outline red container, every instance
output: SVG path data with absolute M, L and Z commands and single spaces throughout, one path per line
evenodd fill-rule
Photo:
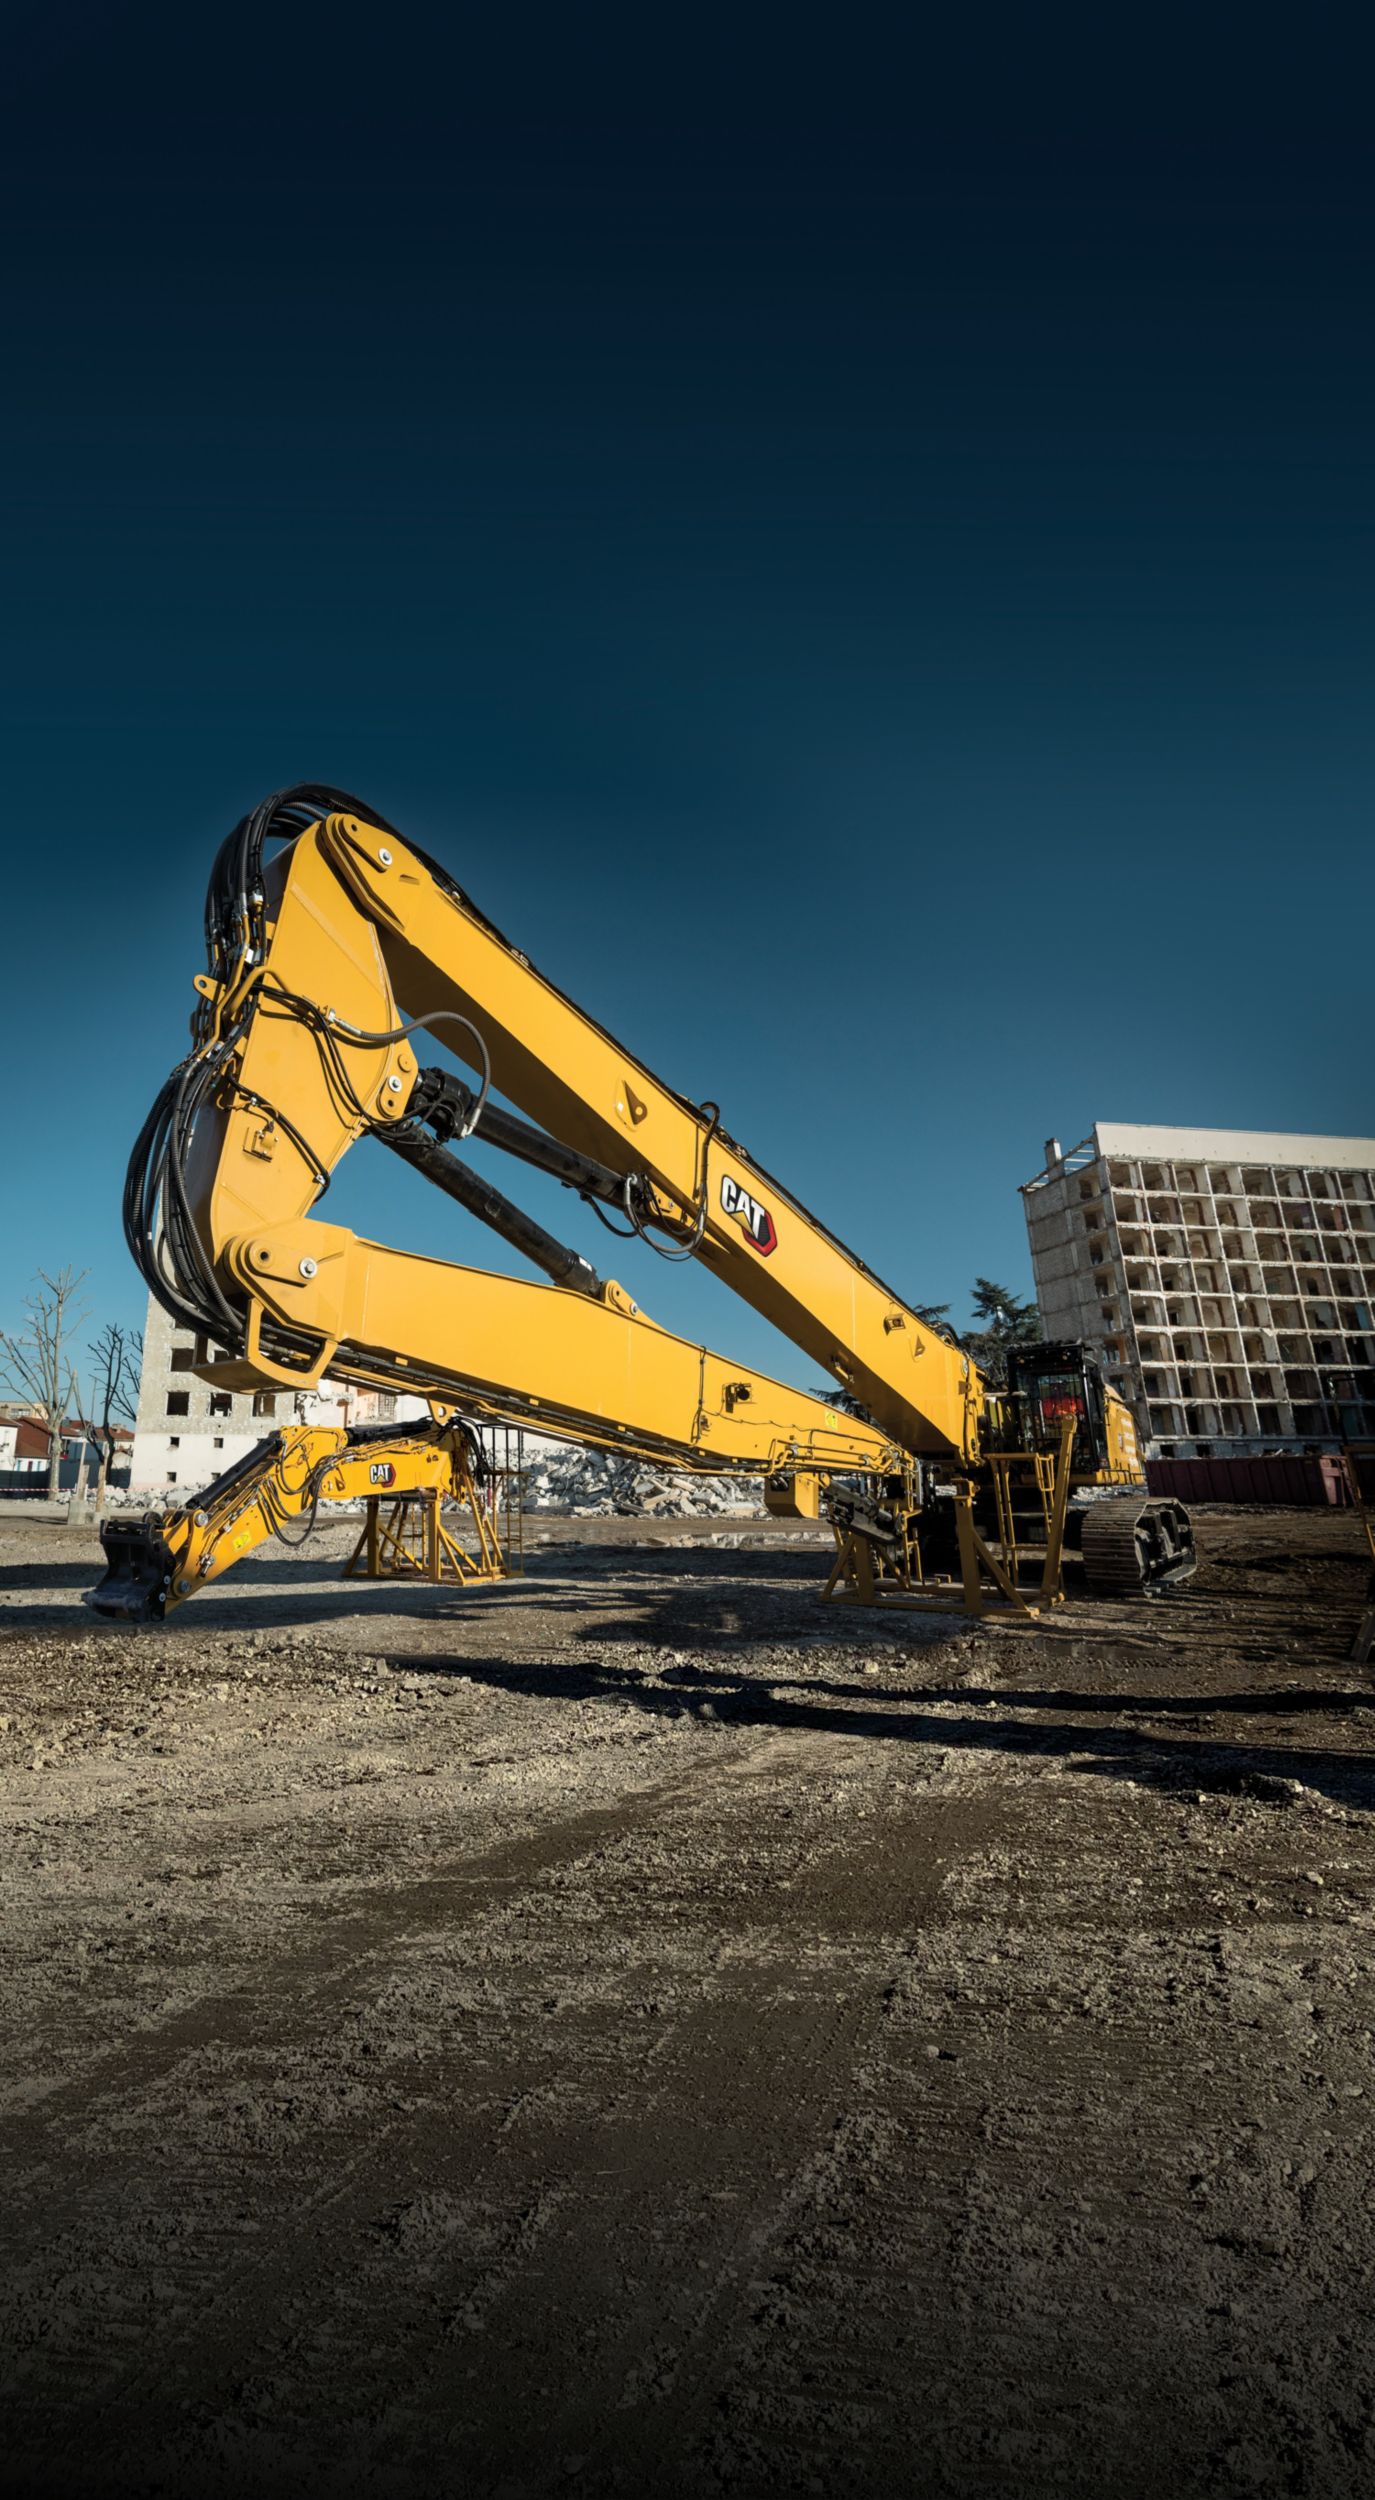
M 1145 1469 L 1151 1494 L 1170 1495 L 1186 1502 L 1288 1506 L 1350 1506 L 1351 1495 L 1341 1457 L 1327 1453 L 1309 1456 L 1285 1454 L 1263 1457 L 1165 1458 L 1149 1460 Z

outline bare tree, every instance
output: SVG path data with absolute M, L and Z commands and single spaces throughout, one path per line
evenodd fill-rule
M 98 1470 L 95 1489 L 97 1506 L 103 1501 L 115 1449 L 115 1430 L 118 1422 L 134 1423 L 142 1357 L 143 1335 L 109 1322 L 88 1349 L 92 1362 L 88 1425 L 98 1453 Z
M 0 1366 L 11 1385 L 33 1401 L 35 1411 L 45 1423 L 49 1436 L 49 1496 L 59 1493 L 63 1425 L 69 1410 L 79 1405 L 75 1374 L 68 1347 L 83 1315 L 77 1298 L 86 1273 L 66 1268 L 54 1276 L 39 1270 L 34 1291 L 24 1305 L 28 1324 L 16 1335 L 0 1330 Z

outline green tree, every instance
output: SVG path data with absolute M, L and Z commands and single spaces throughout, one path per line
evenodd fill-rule
M 949 1304 L 931 1305 L 915 1301 L 911 1307 L 917 1319 L 925 1326 L 937 1334 L 952 1340 L 955 1333 L 948 1324 Z
M 1005 1287 L 980 1276 L 975 1281 L 971 1299 L 976 1322 L 981 1323 L 959 1340 L 988 1378 L 998 1386 L 1006 1380 L 1008 1351 L 1013 1347 L 1038 1341 L 1042 1335 L 1040 1316 L 1034 1304 L 1022 1300 Z

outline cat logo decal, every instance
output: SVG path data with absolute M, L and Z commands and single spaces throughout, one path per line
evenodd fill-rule
M 724 1212 L 740 1225 L 752 1247 L 764 1257 L 771 1255 L 777 1245 L 778 1234 L 770 1211 L 727 1174 L 721 1182 L 721 1204 Z

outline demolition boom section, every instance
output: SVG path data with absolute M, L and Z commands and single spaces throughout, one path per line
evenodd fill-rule
M 425 1496 L 437 1522 L 440 1503 L 457 1502 L 470 1513 L 475 1550 L 462 1577 L 500 1578 L 505 1567 L 480 1484 L 478 1454 L 460 1425 L 422 1434 L 397 1434 L 389 1426 L 352 1434 L 343 1428 L 299 1426 L 273 1434 L 205 1491 L 195 1505 L 136 1520 L 108 1519 L 102 1530 L 108 1573 L 87 1600 L 101 1615 L 160 1621 L 197 1590 L 202 1589 L 275 1534 L 292 1543 L 311 1531 L 320 1503 L 363 1500 L 370 1508 L 367 1538 L 358 1551 L 375 1557 L 379 1550 L 376 1508 L 385 1499 Z M 390 1545 L 403 1551 L 394 1532 Z
M 1031 1474 L 1041 1511 L 1049 1497 L 1040 1481 L 1063 1434 L 1053 1385 L 1037 1379 L 990 1393 L 976 1366 L 769 1177 L 722 1127 L 716 1108 L 675 1094 L 535 970 L 440 868 L 343 793 L 304 786 L 271 798 L 233 831 L 215 863 L 207 901 L 208 972 L 198 977 L 192 1051 L 164 1088 L 135 1147 L 125 1196 L 126 1235 L 153 1293 L 175 1317 L 227 1350 L 197 1367 L 217 1387 L 311 1389 L 325 1376 L 424 1396 L 451 1410 L 690 1470 L 770 1479 L 770 1506 L 815 1516 L 822 1483 L 855 1476 L 901 1515 L 904 1586 L 949 1544 L 950 1496 L 991 1511 L 1006 1555 L 1014 1482 Z M 793 1390 L 658 1327 L 619 1285 L 543 1228 L 452 1151 L 472 1135 L 569 1186 L 620 1238 L 635 1237 L 668 1258 L 700 1260 L 841 1384 L 835 1403 Z M 544 1271 L 543 1285 L 403 1252 L 318 1220 L 313 1211 L 341 1157 L 362 1136 L 378 1139 Z M 1127 1409 L 1081 1366 L 1086 1387 L 1061 1462 L 1055 1573 L 1068 1496 L 1142 1485 Z M 178 1596 L 224 1567 L 287 1498 L 278 1480 L 233 1519 L 238 1546 L 202 1513 L 171 1513 L 157 1572 L 145 1553 L 136 1570 Z M 474 1069 L 476 1085 L 417 1061 L 421 1035 L 432 1033 Z M 311 1460 L 312 1477 L 356 1490 L 351 1459 L 336 1451 Z M 1169 1577 L 1192 1568 L 1192 1553 L 1170 1547 Z
M 273 1379 L 272 1340 L 286 1336 L 291 1378 L 333 1371 L 404 1386 L 406 1373 L 476 1389 L 477 1368 L 452 1350 L 477 1334 L 466 1322 L 472 1275 L 430 1264 L 421 1324 L 397 1327 L 397 1314 L 425 1264 L 373 1243 L 361 1259 L 306 1220 L 323 1182 L 358 1136 L 395 1130 L 401 1146 L 413 1097 L 424 1094 L 417 1049 L 397 1002 L 480 1072 L 476 1133 L 509 1147 L 510 1114 L 483 1125 L 487 1091 L 500 1092 L 538 1125 L 531 1161 L 563 1153 L 570 1185 L 605 1210 L 615 1229 L 705 1264 L 811 1357 L 872 1417 L 871 1456 L 884 1441 L 910 1453 L 966 1460 L 975 1453 L 985 1389 L 971 1360 L 935 1332 L 757 1166 L 714 1114 L 671 1091 L 532 968 L 445 877 L 396 835 L 353 814 L 332 811 L 305 829 L 263 874 L 260 936 L 220 978 L 202 977 L 205 1041 L 224 1048 L 229 1084 L 199 1123 L 186 1174 L 188 1201 L 209 1264 L 238 1307 L 259 1308 L 249 1350 L 255 1380 Z M 705 1400 L 685 1415 L 674 1391 L 675 1421 L 638 1412 L 632 1435 L 642 1447 L 673 1441 L 706 1459 L 722 1410 Z M 600 1399 L 553 1397 L 565 1416 L 620 1420 L 621 1358 L 610 1357 Z M 573 1291 L 625 1315 L 639 1316 L 620 1286 L 569 1270 Z M 450 1321 L 437 1330 L 432 1275 L 451 1276 Z M 503 1366 L 511 1339 L 505 1326 L 497 1340 Z

